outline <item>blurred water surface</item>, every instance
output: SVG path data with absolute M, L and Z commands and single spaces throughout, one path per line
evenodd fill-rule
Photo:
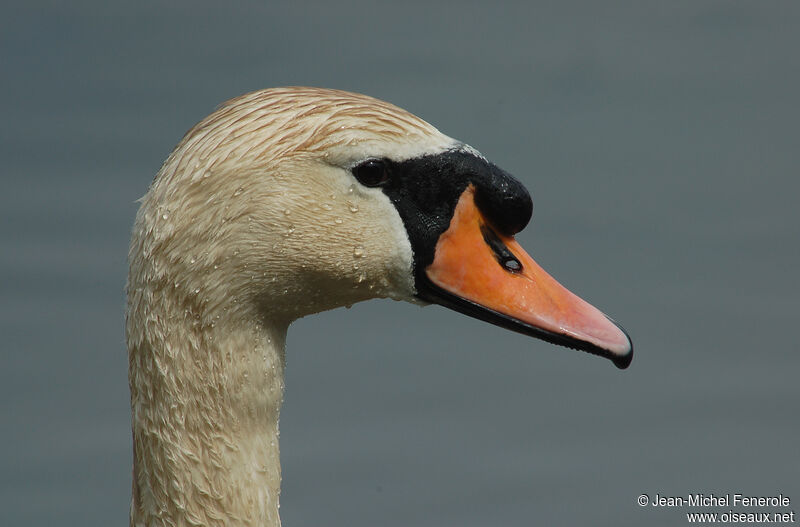
M 334 2 L 275 3 L 145 2 L 123 5 L 100 2 L 6 3 L 0 9 L 0 157 L 3 161 L 0 200 L 0 512 L 2 525 L 125 525 L 129 503 L 131 452 L 123 322 L 126 249 L 136 202 L 181 134 L 226 98 L 261 87 L 302 84 L 349 89 L 392 101 L 472 145 L 525 182 L 534 195 L 534 221 L 518 238 L 561 281 L 618 319 L 632 334 L 637 353 L 631 368 L 621 373 L 606 361 L 519 336 L 445 310 L 377 301 L 300 320 L 290 330 L 286 401 L 281 419 L 284 478 L 282 509 L 284 525 L 682 525 L 684 510 L 636 506 L 638 494 L 735 493 L 788 496 L 800 504 L 798 433 L 800 351 L 797 338 L 800 249 L 798 162 L 800 7 L 793 2 L 571 2 L 548 6 L 528 3 Z

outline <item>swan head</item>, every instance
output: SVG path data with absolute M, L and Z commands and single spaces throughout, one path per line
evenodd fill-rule
M 513 239 L 528 222 L 532 212 L 532 199 L 522 184 L 472 148 L 445 135 L 421 119 L 393 105 L 363 95 L 312 88 L 283 88 L 254 92 L 227 102 L 189 131 L 164 164 L 144 199 L 135 224 L 131 252 L 131 289 L 141 282 L 158 283 L 180 297 L 202 324 L 233 315 L 289 322 L 305 315 L 377 297 L 446 305 L 465 314 L 555 343 L 606 356 L 621 368 L 629 365 L 633 349 L 625 332 L 599 311 L 557 284 Z

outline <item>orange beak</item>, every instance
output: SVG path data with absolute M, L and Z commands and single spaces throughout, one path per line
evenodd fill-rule
M 460 311 L 496 324 L 558 344 L 607 357 L 619 368 L 626 368 L 631 362 L 633 353 L 632 344 L 625 331 L 599 310 L 566 289 L 540 267 L 513 238 L 498 233 L 481 213 L 475 203 L 475 188 L 470 184 L 460 197 L 449 227 L 440 237 L 436 245 L 433 262 L 425 269 L 425 274 L 432 284 L 442 291 L 440 301 Z

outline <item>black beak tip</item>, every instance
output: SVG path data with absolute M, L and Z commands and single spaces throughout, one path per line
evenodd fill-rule
M 624 333 L 628 340 L 630 347 L 628 352 L 624 354 L 620 355 L 614 355 L 609 357 L 617 368 L 622 369 L 627 369 L 630 365 L 633 359 L 634 351 L 633 344 L 629 335 L 625 329 L 621 326 L 615 322 L 614 322 L 620 330 Z

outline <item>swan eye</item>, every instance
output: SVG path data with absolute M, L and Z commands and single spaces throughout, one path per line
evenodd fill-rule
M 361 184 L 368 187 L 376 187 L 385 185 L 390 179 L 389 169 L 385 161 L 376 159 L 372 159 L 364 162 L 352 169 L 352 173 Z

